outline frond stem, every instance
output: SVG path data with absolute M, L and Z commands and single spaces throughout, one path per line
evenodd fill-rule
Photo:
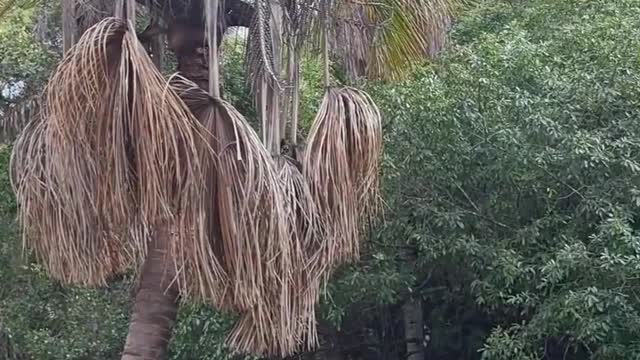
M 328 88 L 330 87 L 330 82 L 329 59 L 329 16 L 330 0 L 326 0 L 324 5 L 323 18 L 323 50 L 324 72 L 324 77 L 325 87 Z
M 217 46 L 217 26 L 218 16 L 219 0 L 208 0 L 206 3 L 206 19 L 208 36 L 207 36 L 209 52 L 209 94 L 215 98 L 220 98 L 219 79 L 219 68 Z

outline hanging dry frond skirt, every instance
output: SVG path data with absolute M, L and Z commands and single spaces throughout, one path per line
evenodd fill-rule
M 253 309 L 242 317 L 228 338 L 230 345 L 235 349 L 242 349 L 244 353 L 277 355 L 284 357 L 289 356 L 298 351 L 312 349 L 317 343 L 317 335 L 315 315 L 315 305 L 319 298 L 320 284 L 320 274 L 316 272 L 315 259 L 310 259 L 309 254 L 315 254 L 319 246 L 317 242 L 321 237 L 322 226 L 306 180 L 296 165 L 284 155 L 275 157 L 281 191 L 284 195 L 287 226 L 288 260 L 282 264 L 289 264 L 290 269 L 283 269 L 283 274 L 287 276 L 287 281 L 272 279 L 282 283 L 282 285 L 268 287 L 265 296 L 268 315 L 264 320 L 260 318 L 263 314 L 260 309 Z M 264 329 L 260 328 L 265 319 L 272 327 Z
M 26 247 L 32 250 L 53 277 L 67 283 L 90 285 L 104 284 L 108 277 L 139 263 L 146 255 L 148 233 L 158 221 L 171 221 L 182 241 L 205 237 L 200 191 L 204 183 L 204 172 L 199 159 L 207 154 L 200 146 L 204 131 L 177 95 L 166 87 L 166 83 L 136 39 L 135 32 L 118 19 L 108 18 L 89 29 L 68 53 L 51 78 L 44 92 L 40 120 L 33 122 L 17 141 L 12 158 L 12 182 L 20 206 L 19 215 Z
M 359 255 L 359 235 L 367 220 L 377 211 L 379 198 L 378 191 L 380 157 L 382 144 L 381 121 L 378 109 L 366 93 L 352 88 L 328 88 L 319 112 L 314 121 L 308 140 L 303 163 L 304 173 L 310 185 L 315 202 L 321 215 L 322 222 L 326 229 L 326 235 L 316 258 L 316 268 L 327 277 L 335 267 L 346 262 L 357 259 Z
M 296 241 L 299 231 L 290 226 L 296 226 L 289 200 L 292 195 L 282 191 L 283 187 L 281 177 L 271 156 L 254 131 L 240 114 L 226 102 L 212 98 L 195 84 L 176 77 L 170 83 L 196 116 L 210 132 L 210 143 L 218 157 L 216 162 L 209 165 L 206 197 L 210 204 L 207 213 L 212 242 L 195 246 L 199 252 L 191 254 L 187 243 L 177 247 L 184 249 L 185 268 L 198 269 L 206 264 L 212 255 L 219 258 L 231 284 L 227 296 L 218 306 L 243 313 L 239 322 L 228 337 L 228 343 L 236 352 L 269 355 L 276 354 L 283 355 L 290 354 L 300 347 L 302 335 L 301 324 L 311 322 L 309 311 L 311 300 L 303 301 L 301 294 L 309 285 L 298 275 L 304 266 L 304 258 Z M 200 287 L 188 287 L 185 291 L 209 301 L 207 294 L 200 294 Z M 187 284 L 192 276 L 187 276 L 183 281 Z M 312 231 L 314 225 L 309 225 L 307 231 Z M 318 298 L 314 293 L 308 296 Z

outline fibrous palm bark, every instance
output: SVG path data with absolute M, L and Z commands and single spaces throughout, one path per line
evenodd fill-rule
M 154 231 L 149 247 L 148 254 L 140 271 L 139 280 L 129 325 L 129 329 L 122 357 L 123 360 L 166 359 L 167 355 L 167 349 L 178 310 L 178 288 L 174 282 L 175 274 L 175 265 L 170 251 L 171 237 L 171 224 L 160 224 Z

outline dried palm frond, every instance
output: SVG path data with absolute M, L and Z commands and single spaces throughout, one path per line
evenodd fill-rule
M 322 243 L 314 256 L 325 280 L 334 266 L 357 256 L 358 226 L 358 218 L 357 197 L 355 193 L 348 162 L 347 128 L 344 123 L 345 117 L 344 105 L 339 95 L 339 91 L 330 87 L 329 54 L 329 18 L 331 2 L 326 2 L 323 7 L 321 19 L 323 40 L 322 45 L 324 64 L 324 79 L 326 92 L 308 138 L 308 142 L 302 163 L 305 177 L 309 182 L 313 199 L 319 211 L 322 223 L 325 227 L 326 233 Z
M 319 286 L 310 286 L 313 282 L 313 273 L 306 272 L 307 261 L 303 246 L 311 244 L 312 235 L 317 230 L 315 211 L 304 179 L 297 168 L 290 168 L 289 162 L 275 164 L 266 148 L 259 141 L 246 122 L 236 111 L 223 101 L 212 99 L 194 85 L 178 79 L 173 84 L 190 108 L 212 133 L 211 141 L 214 149 L 219 155 L 218 164 L 210 171 L 213 187 L 206 196 L 214 200 L 208 216 L 212 220 L 210 228 L 220 240 L 212 252 L 217 253 L 234 287 L 230 290 L 232 309 L 246 311 L 228 337 L 228 343 L 236 352 L 269 355 L 284 355 L 293 353 L 305 339 L 310 342 L 316 341 L 314 307 Z M 279 91 L 272 80 L 278 81 L 270 70 L 276 63 L 265 49 L 275 43 L 264 34 L 273 25 L 266 20 L 266 8 L 263 13 L 258 12 L 255 28 L 259 56 L 256 61 L 260 88 L 259 94 L 264 124 L 265 144 L 274 152 L 278 151 L 273 145 L 280 142 L 278 132 L 280 116 L 277 105 Z M 210 84 L 216 84 L 217 67 L 215 46 L 210 41 Z M 208 22 L 208 29 L 214 29 L 215 23 Z M 264 187 L 270 178 L 276 182 Z M 264 219 L 277 214 L 273 221 Z M 216 97 L 215 86 L 210 91 Z M 217 18 L 208 14 L 209 21 Z M 306 200 L 309 204 L 299 205 Z M 213 7 L 206 11 L 213 13 Z
M 380 202 L 379 187 L 379 178 L 382 149 L 382 126 L 380 113 L 377 107 L 369 95 L 363 91 L 349 87 L 339 89 L 338 94 L 344 106 L 344 112 L 343 124 L 346 128 L 346 142 L 349 166 L 351 177 L 357 196 L 359 212 L 364 223 L 373 220 L 379 209 Z
M 335 266 L 358 256 L 358 244 L 359 216 L 357 202 L 358 197 L 354 190 L 355 186 L 349 162 L 350 157 L 347 133 L 345 105 L 339 93 L 339 89 L 329 88 L 326 93 L 309 135 L 303 162 L 304 173 L 310 185 L 312 194 L 319 211 L 327 233 L 319 254 L 321 264 L 326 271 L 330 271 Z
M 233 308 L 240 309 L 247 309 L 260 302 L 267 274 L 271 269 L 265 266 L 267 262 L 286 255 L 281 248 L 287 244 L 287 235 L 284 203 L 273 161 L 256 134 L 244 118 L 230 104 L 218 99 L 213 99 L 197 86 L 186 79 L 175 77 L 171 84 L 195 115 L 211 133 L 209 141 L 217 157 L 217 162 L 209 167 L 207 184 L 214 189 L 206 200 L 213 204 L 209 211 L 210 229 L 218 234 L 211 237 L 218 240 L 219 246 L 215 252 L 221 259 L 222 263 L 232 282 Z
M 174 76 L 171 83 L 195 115 L 211 133 L 208 141 L 217 155 L 217 161 L 207 165 L 208 187 L 204 197 L 209 204 L 206 215 L 211 242 L 195 244 L 193 253 L 186 243 L 176 248 L 183 250 L 183 268 L 193 268 L 195 273 L 213 257 L 218 258 L 229 279 L 228 291 L 219 306 L 252 314 L 253 326 L 250 330 L 240 326 L 237 336 L 249 340 L 249 343 L 231 343 L 237 352 L 246 352 L 256 348 L 255 340 L 270 337 L 274 333 L 285 335 L 289 319 L 286 302 L 289 298 L 291 271 L 286 210 L 273 160 L 245 119 L 229 104 L 219 99 L 219 83 L 216 36 L 218 3 L 214 1 L 206 4 L 207 26 L 209 49 L 209 95 L 189 80 Z M 190 288 L 187 276 L 181 283 L 188 285 L 182 291 L 211 301 L 206 290 L 214 284 Z M 270 297 L 275 293 L 277 300 Z
M 314 256 L 321 247 L 316 242 L 322 238 L 318 213 L 306 180 L 293 160 L 281 155 L 280 144 L 285 132 L 287 115 L 291 122 L 291 146 L 296 146 L 297 108 L 299 83 L 296 78 L 299 72 L 295 54 L 300 54 L 299 45 L 303 36 L 302 20 L 304 9 L 298 7 L 298 0 L 280 4 L 283 8 L 278 8 L 266 1 L 262 0 L 257 3 L 258 8 L 252 27 L 248 53 L 248 68 L 252 76 L 254 88 L 262 119 L 263 141 L 276 160 L 281 190 L 284 195 L 289 246 L 289 257 L 283 264 L 289 263 L 289 269 L 283 268 L 284 279 L 273 278 L 277 285 L 266 288 L 264 308 L 254 307 L 242 317 L 227 339 L 232 348 L 255 354 L 286 356 L 303 349 L 309 349 L 317 343 L 315 316 L 315 304 L 318 300 L 320 275 L 315 265 L 319 263 Z M 280 59 L 283 45 L 286 40 L 287 68 L 290 92 L 281 90 L 279 75 L 285 71 Z M 284 112 L 279 111 L 279 105 L 284 105 Z M 271 329 L 265 328 L 263 324 L 271 324 Z
M 21 207 L 19 213 L 26 247 L 33 250 L 52 276 L 64 282 L 87 285 L 104 284 L 109 276 L 122 271 L 145 257 L 147 233 L 158 221 L 169 221 L 175 225 L 178 238 L 199 239 L 206 236 L 199 193 L 205 179 L 199 158 L 206 155 L 199 146 L 204 132 L 177 95 L 166 87 L 164 80 L 138 42 L 133 31 L 117 18 L 107 18 L 88 30 L 68 53 L 51 78 L 44 92 L 40 121 L 34 121 L 22 134 L 15 147 L 12 162 L 13 187 Z
M 319 298 L 320 280 L 314 277 L 301 288 L 291 288 L 290 292 L 283 293 L 274 288 L 270 288 L 265 303 L 260 307 L 254 307 L 248 312 L 243 314 L 227 338 L 227 345 L 239 354 L 251 354 L 261 356 L 274 356 L 287 357 L 299 352 L 313 349 L 318 342 L 315 313 L 315 305 Z M 289 302 L 283 302 L 282 298 L 287 298 Z M 299 280 L 304 278 L 299 276 Z
M 310 133 L 303 163 L 304 170 L 324 224 L 327 228 L 327 236 L 319 252 L 321 267 L 326 274 L 336 266 L 359 257 L 359 234 L 368 220 L 378 211 L 378 175 L 381 149 L 382 145 L 380 116 L 378 111 L 368 95 L 361 91 L 350 88 L 337 89 L 329 87 Z
M 195 246 L 203 254 L 218 258 L 229 278 L 230 284 L 227 296 L 221 306 L 233 310 L 246 312 L 228 338 L 229 345 L 239 353 L 270 354 L 292 353 L 297 347 L 297 340 L 302 332 L 298 323 L 303 316 L 299 308 L 311 306 L 308 301 L 302 305 L 297 305 L 300 286 L 309 286 L 296 274 L 305 266 L 299 243 L 304 240 L 291 237 L 311 233 L 316 225 L 309 225 L 304 231 L 291 229 L 292 209 L 287 199 L 291 194 L 283 194 L 281 178 L 269 153 L 244 118 L 226 102 L 211 98 L 195 84 L 176 76 L 171 83 L 195 115 L 211 133 L 210 141 L 214 150 L 218 155 L 217 162 L 208 168 L 208 188 L 205 196 L 210 203 L 207 213 L 212 242 Z M 200 254 L 185 253 L 185 268 L 205 266 L 207 259 Z M 184 289 L 188 293 L 197 293 L 200 288 Z M 301 218 L 307 220 L 313 215 L 304 213 Z M 187 243 L 178 247 L 191 251 Z M 301 183 L 299 191 L 304 192 Z
M 265 319 L 263 309 L 255 308 L 244 314 L 229 336 L 228 342 L 232 348 L 255 354 L 287 356 L 301 350 L 309 350 L 317 344 L 317 335 L 315 315 L 315 305 L 319 297 L 321 274 L 318 259 L 313 257 L 321 246 L 318 242 L 322 237 L 322 225 L 307 182 L 295 163 L 285 156 L 277 156 L 276 162 L 280 182 L 285 199 L 288 228 L 289 252 L 290 280 L 277 287 L 267 288 L 265 309 L 268 311 Z M 264 322 L 271 324 L 272 328 L 265 330 L 258 328 Z
M 293 279 L 290 303 L 290 311 L 293 321 L 290 331 L 293 335 L 299 349 L 307 350 L 313 348 L 317 342 L 317 336 L 315 316 L 315 305 L 319 296 L 319 283 L 323 269 L 319 268 L 320 263 L 317 257 L 322 244 L 321 240 L 324 235 L 319 211 L 314 201 L 310 187 L 301 171 L 300 164 L 287 156 L 277 156 L 276 165 L 279 170 L 279 177 L 284 195 L 287 212 L 289 239 L 291 243 L 291 261 L 293 269 Z
M 262 308 L 256 307 L 241 316 L 238 322 L 227 338 L 227 345 L 239 354 L 251 354 L 261 356 L 274 356 L 285 357 L 290 356 L 300 351 L 309 350 L 317 345 L 317 336 L 315 314 L 315 304 L 319 297 L 319 281 L 306 284 L 304 288 L 294 289 L 293 293 L 277 293 L 277 289 L 269 291 L 267 301 Z M 282 303 L 283 296 L 296 303 Z

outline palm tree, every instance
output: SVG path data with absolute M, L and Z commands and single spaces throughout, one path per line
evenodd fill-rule
M 314 306 L 323 284 L 338 265 L 358 258 L 361 231 L 378 214 L 378 178 L 382 143 L 380 114 L 369 95 L 352 87 L 333 87 L 329 66 L 332 57 L 346 64 L 357 57 L 336 50 L 336 41 L 345 38 L 344 29 L 356 14 L 361 22 L 351 31 L 359 46 L 354 76 L 398 77 L 403 73 L 395 67 L 385 70 L 385 64 L 405 66 L 426 54 L 432 37 L 440 36 L 453 4 L 444 0 L 390 0 L 366 2 L 299 0 L 246 2 L 227 0 L 222 8 L 217 1 L 175 0 L 115 1 L 114 17 L 107 17 L 77 36 L 96 16 L 72 0 L 63 0 L 66 56 L 52 76 L 44 92 L 39 117 L 30 122 L 17 141 L 12 160 L 12 181 L 18 199 L 25 243 L 53 277 L 66 284 L 103 285 L 114 275 L 133 268 L 140 279 L 122 359 L 164 359 L 176 312 L 179 295 L 242 314 L 228 341 L 237 352 L 285 356 L 317 344 Z M 217 50 L 227 26 L 249 26 L 247 68 L 253 80 L 251 86 L 262 121 L 262 140 L 237 110 L 220 98 Z M 304 52 L 320 48 L 324 58 L 326 94 L 304 149 L 298 145 L 299 60 Z M 160 53 L 147 54 L 140 41 L 150 41 L 164 32 L 178 60 L 178 73 L 167 82 L 158 71 Z M 143 34 L 135 34 L 136 9 L 145 6 L 155 19 Z M 281 145 L 287 139 L 293 153 L 282 153 Z

